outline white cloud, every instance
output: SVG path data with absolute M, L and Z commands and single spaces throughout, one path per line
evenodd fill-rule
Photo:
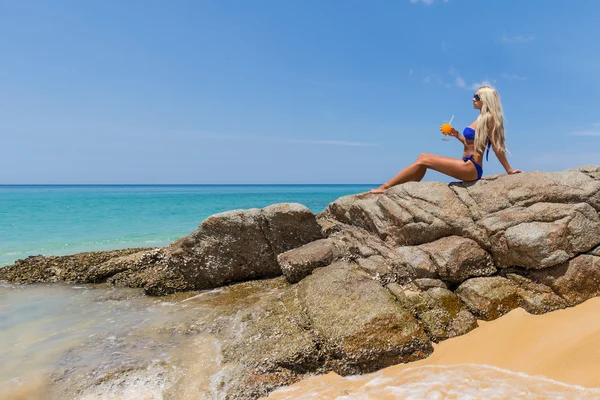
M 502 77 L 503 77 L 509 80 L 513 80 L 524 81 L 528 79 L 527 77 L 522 76 L 515 74 L 502 73 Z
M 591 129 L 587 129 L 576 131 L 571 132 L 570 135 L 575 136 L 597 137 L 600 137 L 600 123 L 593 123 Z
M 410 3 L 416 4 L 420 2 L 425 3 L 423 4 L 430 5 L 432 4 L 436 1 L 434 0 L 409 0 L 412 2 Z M 441 0 L 445 3 L 447 3 L 449 1 L 447 0 Z
M 535 36 L 531 35 L 519 35 L 513 36 L 503 35 L 500 40 L 504 43 L 524 43 L 529 42 L 535 40 Z
M 470 90 L 477 90 L 481 86 L 487 85 L 488 86 L 493 86 L 488 80 L 484 80 L 481 82 L 475 82 L 468 85 L 463 77 L 462 78 L 454 68 L 450 68 L 449 74 L 455 77 L 455 83 L 456 87 L 463 89 Z M 446 85 L 447 87 L 451 87 L 451 85 Z
M 480 82 L 473 83 L 470 87 L 471 90 L 476 90 L 480 88 L 482 86 L 493 86 L 492 83 L 487 80 L 484 80 Z
M 431 82 L 431 78 L 428 74 L 428 76 L 427 76 L 422 80 L 426 83 L 429 84 Z
M 413 74 L 413 70 L 411 68 L 409 71 L 409 76 Z

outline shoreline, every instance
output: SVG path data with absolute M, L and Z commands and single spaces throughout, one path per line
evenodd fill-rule
M 377 381 L 389 387 L 397 385 L 406 379 L 406 375 L 422 369 L 446 370 L 477 367 L 480 371 L 492 372 L 486 378 L 511 375 L 532 381 L 546 381 L 554 386 L 575 390 L 579 388 L 585 392 L 594 392 L 594 398 L 600 398 L 600 348 L 596 345 L 600 340 L 600 298 L 596 297 L 575 306 L 539 315 L 528 314 L 523 308 L 518 308 L 493 321 L 478 321 L 479 327 L 464 335 L 446 340 L 434 345 L 434 352 L 428 358 L 414 362 L 391 366 L 371 374 L 343 377 L 333 373 L 311 377 L 272 393 L 268 398 L 273 399 L 291 398 L 316 391 L 324 398 L 331 396 L 368 394 L 378 388 Z

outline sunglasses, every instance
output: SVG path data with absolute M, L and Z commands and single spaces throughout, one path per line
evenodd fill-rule
M 476 101 L 481 101 L 481 99 L 479 95 L 478 94 L 474 94 L 473 97 Z

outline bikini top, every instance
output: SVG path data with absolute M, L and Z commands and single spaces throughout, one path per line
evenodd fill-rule
M 476 131 L 472 128 L 470 127 L 466 127 L 463 132 L 463 135 L 466 140 L 472 141 L 475 139 L 475 135 Z M 488 138 L 486 157 L 486 161 L 488 160 L 490 147 L 491 147 L 491 143 Z

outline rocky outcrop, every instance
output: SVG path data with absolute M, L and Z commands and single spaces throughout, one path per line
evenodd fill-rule
M 26 283 L 39 281 L 104 282 L 144 288 L 148 294 L 159 295 L 177 291 L 213 288 L 237 282 L 283 275 L 288 283 L 277 296 L 265 293 L 265 305 L 245 315 L 223 349 L 225 360 L 232 365 L 231 380 L 222 384 L 231 389 L 232 398 L 257 398 L 275 387 L 292 382 L 305 374 L 332 371 L 343 374 L 367 372 L 392 364 L 428 356 L 433 343 L 468 332 L 477 326 L 477 319 L 492 320 L 519 306 L 536 315 L 573 305 L 600 294 L 600 166 L 589 166 L 557 173 L 540 172 L 487 177 L 477 182 L 445 184 L 437 182 L 409 183 L 392 188 L 382 195 L 359 194 L 338 199 L 317 216 L 299 204 L 280 204 L 261 209 L 234 211 L 215 215 L 202 222 L 197 231 L 161 249 L 105 253 L 95 261 L 75 266 L 71 258 L 37 258 L 0 269 L 0 279 Z
M 94 270 L 97 266 L 101 265 L 111 260 L 122 257 L 130 260 L 132 254 L 138 253 L 150 250 L 150 249 L 133 248 L 121 250 L 89 252 L 66 256 L 31 256 L 25 259 L 19 260 L 14 264 L 0 269 L 0 280 L 21 284 L 27 284 L 45 282 L 88 283 L 100 282 L 103 279 L 97 280 L 88 278 L 90 271 Z M 121 271 L 128 270 L 133 267 L 130 262 L 126 262 L 125 265 L 121 266 Z
M 261 209 L 239 210 L 213 215 L 202 222 L 197 231 L 161 249 L 146 250 L 132 249 L 114 252 L 92 252 L 73 256 L 37 258 L 0 269 L 0 280 L 22 283 L 65 281 L 72 283 L 97 283 L 104 282 L 133 287 L 143 287 L 149 295 L 163 295 L 178 291 L 214 288 L 235 282 L 279 276 L 282 272 L 277 260 L 279 254 L 323 237 L 315 216 L 308 208 L 299 204 L 277 204 Z M 51 268 L 46 265 L 60 266 Z M 24 265 L 30 266 L 25 270 Z

